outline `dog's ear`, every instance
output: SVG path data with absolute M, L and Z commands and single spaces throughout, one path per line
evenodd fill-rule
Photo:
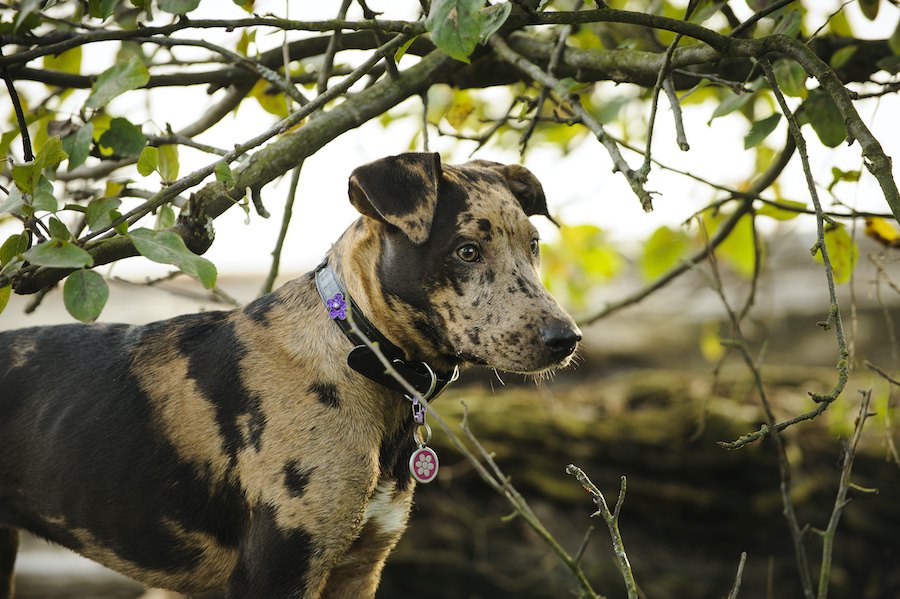
M 407 153 L 383 158 L 356 168 L 349 178 L 349 195 L 351 203 L 362 214 L 398 228 L 417 245 L 424 243 L 429 236 L 438 196 L 438 186 L 441 175 L 440 155 L 436 153 Z
M 549 213 L 546 202 L 546 198 L 541 184 L 535 175 L 528 169 L 518 164 L 504 164 L 483 160 L 474 160 L 469 163 L 477 166 L 494 170 L 504 178 L 513 195 L 517 199 L 526 215 L 542 215 L 556 223 Z

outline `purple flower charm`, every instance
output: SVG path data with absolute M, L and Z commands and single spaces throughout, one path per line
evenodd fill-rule
M 329 314 L 331 319 L 335 319 L 346 320 L 346 313 L 347 305 L 342 293 L 338 292 L 331 298 L 327 300 L 326 305 L 329 309 Z

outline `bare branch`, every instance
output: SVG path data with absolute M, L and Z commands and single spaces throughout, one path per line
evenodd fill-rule
M 645 179 L 637 172 L 631 169 L 621 154 L 615 141 L 608 135 L 603 127 L 583 106 L 578 97 L 570 93 L 560 81 L 512 50 L 503 39 L 496 35 L 489 40 L 490 44 L 502 58 L 539 83 L 556 91 L 560 96 L 568 99 L 581 122 L 591 130 L 607 150 L 614 164 L 614 171 L 622 172 L 632 189 L 639 199 L 645 211 L 652 210 L 652 200 L 650 194 L 643 186 Z

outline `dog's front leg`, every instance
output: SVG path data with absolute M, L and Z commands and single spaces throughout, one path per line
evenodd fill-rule
M 412 500 L 414 488 L 411 482 L 400 491 L 394 482 L 381 481 L 367 504 L 364 527 L 340 562 L 332 571 L 322 597 L 326 599 L 341 599 L 350 598 L 369 599 L 373 598 L 381 577 L 382 570 L 388 556 L 402 535 L 406 527 Z

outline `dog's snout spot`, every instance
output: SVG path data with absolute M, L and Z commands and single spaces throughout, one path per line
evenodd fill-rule
M 571 355 L 575 350 L 579 341 L 583 338 L 581 332 L 577 327 L 561 321 L 553 321 L 544 325 L 541 330 L 541 339 L 544 344 L 550 351 L 555 359 L 561 360 Z

